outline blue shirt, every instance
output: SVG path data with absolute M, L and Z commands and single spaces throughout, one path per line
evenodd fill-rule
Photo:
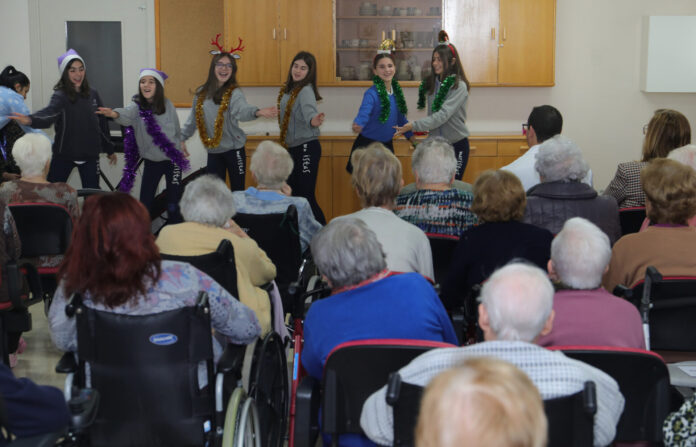
M 354 122 L 363 128 L 360 134 L 372 140 L 383 142 L 392 141 L 395 130 L 394 126 L 402 126 L 408 122 L 407 118 L 398 109 L 396 102 L 395 95 L 389 95 L 390 105 L 390 115 L 385 123 L 380 123 L 379 118 L 382 109 L 378 93 L 374 84 L 364 94 L 360 108 Z M 409 138 L 413 137 L 413 132 L 407 132 L 404 137 Z
M 30 112 L 24 101 L 23 96 L 11 89 L 0 85 L 0 130 L 8 123 L 13 112 L 20 113 L 26 115 L 30 115 Z M 45 135 L 42 131 L 18 123 L 21 128 L 25 133 L 41 133 Z

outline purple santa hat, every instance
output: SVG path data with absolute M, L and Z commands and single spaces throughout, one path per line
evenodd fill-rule
M 57 58 L 60 73 L 62 74 L 71 61 L 75 59 L 78 59 L 85 65 L 84 61 L 80 55 L 72 48 Z
M 168 78 L 167 74 L 154 68 L 142 68 L 140 72 L 139 80 L 146 76 L 151 76 L 158 80 L 161 85 L 164 86 L 164 81 Z

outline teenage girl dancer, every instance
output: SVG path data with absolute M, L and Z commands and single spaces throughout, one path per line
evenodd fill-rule
M 431 62 L 432 73 L 421 82 L 419 89 L 418 110 L 425 107 L 427 94 L 428 117 L 397 126 L 394 137 L 412 130 L 418 132 L 429 131 L 431 136 L 441 136 L 453 145 L 457 161 L 457 167 L 456 178 L 461 180 L 468 161 L 469 151 L 468 130 L 466 126 L 466 107 L 470 86 L 463 69 L 456 48 L 450 42 L 447 34 L 444 30 L 439 33 L 439 45 L 433 50 Z
M 293 171 L 287 181 L 292 190 L 293 195 L 306 198 L 309 202 L 316 220 L 322 224 L 326 224 L 325 217 L 315 198 L 315 190 L 319 163 L 321 156 L 321 146 L 319 140 L 319 126 L 323 123 L 325 115 L 317 111 L 317 101 L 322 99 L 318 92 L 316 84 L 316 59 L 310 52 L 301 51 L 294 57 L 289 70 L 286 83 L 281 87 L 278 97 L 280 136 L 280 143 L 288 149 L 294 163 Z
M 373 60 L 373 85 L 364 94 L 360 108 L 351 128 L 358 135 L 352 146 L 351 153 L 357 149 L 365 147 L 375 141 L 380 142 L 393 152 L 394 127 L 403 126 L 406 122 L 407 107 L 402 90 L 398 82 L 394 77 L 396 70 L 394 57 L 392 53 L 393 41 L 387 39 L 382 44 L 380 50 Z M 415 138 L 412 132 L 405 132 L 405 136 L 415 145 Z M 352 165 L 349 158 L 346 170 L 352 174 Z
M 30 115 L 15 113 L 13 118 L 23 125 L 43 129 L 55 124 L 55 137 L 53 145 L 53 154 L 47 179 L 50 182 L 66 182 L 73 169 L 77 166 L 83 188 L 99 188 L 99 155 L 101 151 L 107 152 L 110 163 L 115 164 L 116 160 L 106 118 L 96 114 L 98 108 L 103 105 L 99 95 L 95 89 L 89 87 L 86 74 L 84 61 L 75 50 L 71 49 L 58 58 L 58 64 L 61 77 L 55 86 L 49 105 L 43 109 Z
M 163 81 L 168 77 L 165 73 L 152 68 L 145 68 L 140 71 L 138 94 L 134 95 L 130 104 L 124 108 L 113 109 L 100 107 L 98 113 L 114 119 L 123 126 L 131 126 L 126 129 L 124 139 L 124 153 L 126 162 L 120 187 L 120 191 L 129 192 L 132 188 L 136 174 L 136 168 L 139 156 L 145 159 L 139 200 L 150 210 L 161 177 L 165 175 L 169 222 L 182 221 L 178 209 L 178 204 L 182 192 L 181 179 L 183 170 L 189 169 L 188 154 L 184 148 L 180 153 L 181 141 L 181 131 L 175 107 L 164 95 Z
M 246 160 L 245 144 L 246 136 L 244 132 L 238 125 L 238 121 L 251 121 L 258 117 L 273 118 L 277 116 L 278 111 L 275 106 L 261 109 L 247 103 L 243 93 L 238 87 L 236 77 L 237 67 L 236 60 L 241 56 L 232 52 L 244 50 L 240 43 L 238 47 L 226 53 L 218 43 L 219 33 L 213 43 L 220 51 L 210 51 L 213 56 L 206 82 L 197 88 L 194 96 L 191 113 L 182 129 L 183 141 L 189 139 L 197 129 L 204 147 L 208 150 L 207 163 L 207 171 L 225 180 L 228 173 L 231 190 L 243 190 L 245 182 Z

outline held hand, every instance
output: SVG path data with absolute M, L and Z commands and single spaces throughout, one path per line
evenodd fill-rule
M 266 118 L 273 118 L 278 116 L 278 111 L 277 107 L 266 107 L 268 108 L 259 109 L 257 112 L 257 116 L 260 116 Z
M 117 162 L 117 157 L 115 153 L 113 153 L 108 155 L 107 155 L 110 165 L 115 165 Z
M 284 182 L 280 189 L 281 193 L 287 196 L 291 196 L 292 194 L 292 188 L 285 182 Z
M 408 122 L 407 123 L 400 127 L 398 126 L 394 126 L 395 131 L 394 138 L 395 138 L 407 132 L 411 131 L 413 126 L 412 123 Z
M 322 112 L 313 117 L 310 122 L 311 126 L 315 127 L 319 127 L 323 122 L 326 115 Z
M 361 131 L 363 127 L 359 125 L 354 122 L 353 121 L 352 127 L 352 131 L 359 134 Z
M 181 141 L 181 151 L 183 154 L 185 158 L 189 158 L 190 155 L 187 149 L 186 145 L 184 141 Z
M 119 115 L 117 112 L 113 111 L 113 109 L 105 107 L 98 107 L 98 110 L 94 113 L 99 114 L 105 116 L 109 118 L 113 118 L 114 119 L 119 117 Z
M 13 112 L 11 116 L 7 117 L 14 120 L 25 126 L 30 126 L 32 122 L 31 118 L 29 116 L 21 114 L 22 113 Z

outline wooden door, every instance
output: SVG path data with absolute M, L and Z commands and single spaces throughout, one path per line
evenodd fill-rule
M 504 85 L 533 85 L 550 86 L 554 84 L 555 0 L 500 0 L 500 24 L 498 70 L 498 83 Z
M 498 80 L 498 39 L 499 5 L 497 0 L 444 0 L 443 26 L 459 54 L 467 77 L 470 82 L 480 84 L 496 84 Z
M 241 58 L 237 60 L 238 67 L 237 78 L 241 86 L 266 85 L 278 85 L 280 77 L 279 56 L 280 29 L 279 24 L 279 0 L 224 0 L 225 22 L 224 36 L 226 49 L 238 46 L 238 37 L 243 40 L 244 51 L 240 52 Z
M 326 0 L 280 0 L 280 24 L 279 31 L 280 53 L 280 81 L 285 82 L 292 58 L 300 51 L 307 51 L 313 54 L 317 61 L 317 77 L 318 83 L 326 84 L 335 82 L 335 64 L 333 2 Z

